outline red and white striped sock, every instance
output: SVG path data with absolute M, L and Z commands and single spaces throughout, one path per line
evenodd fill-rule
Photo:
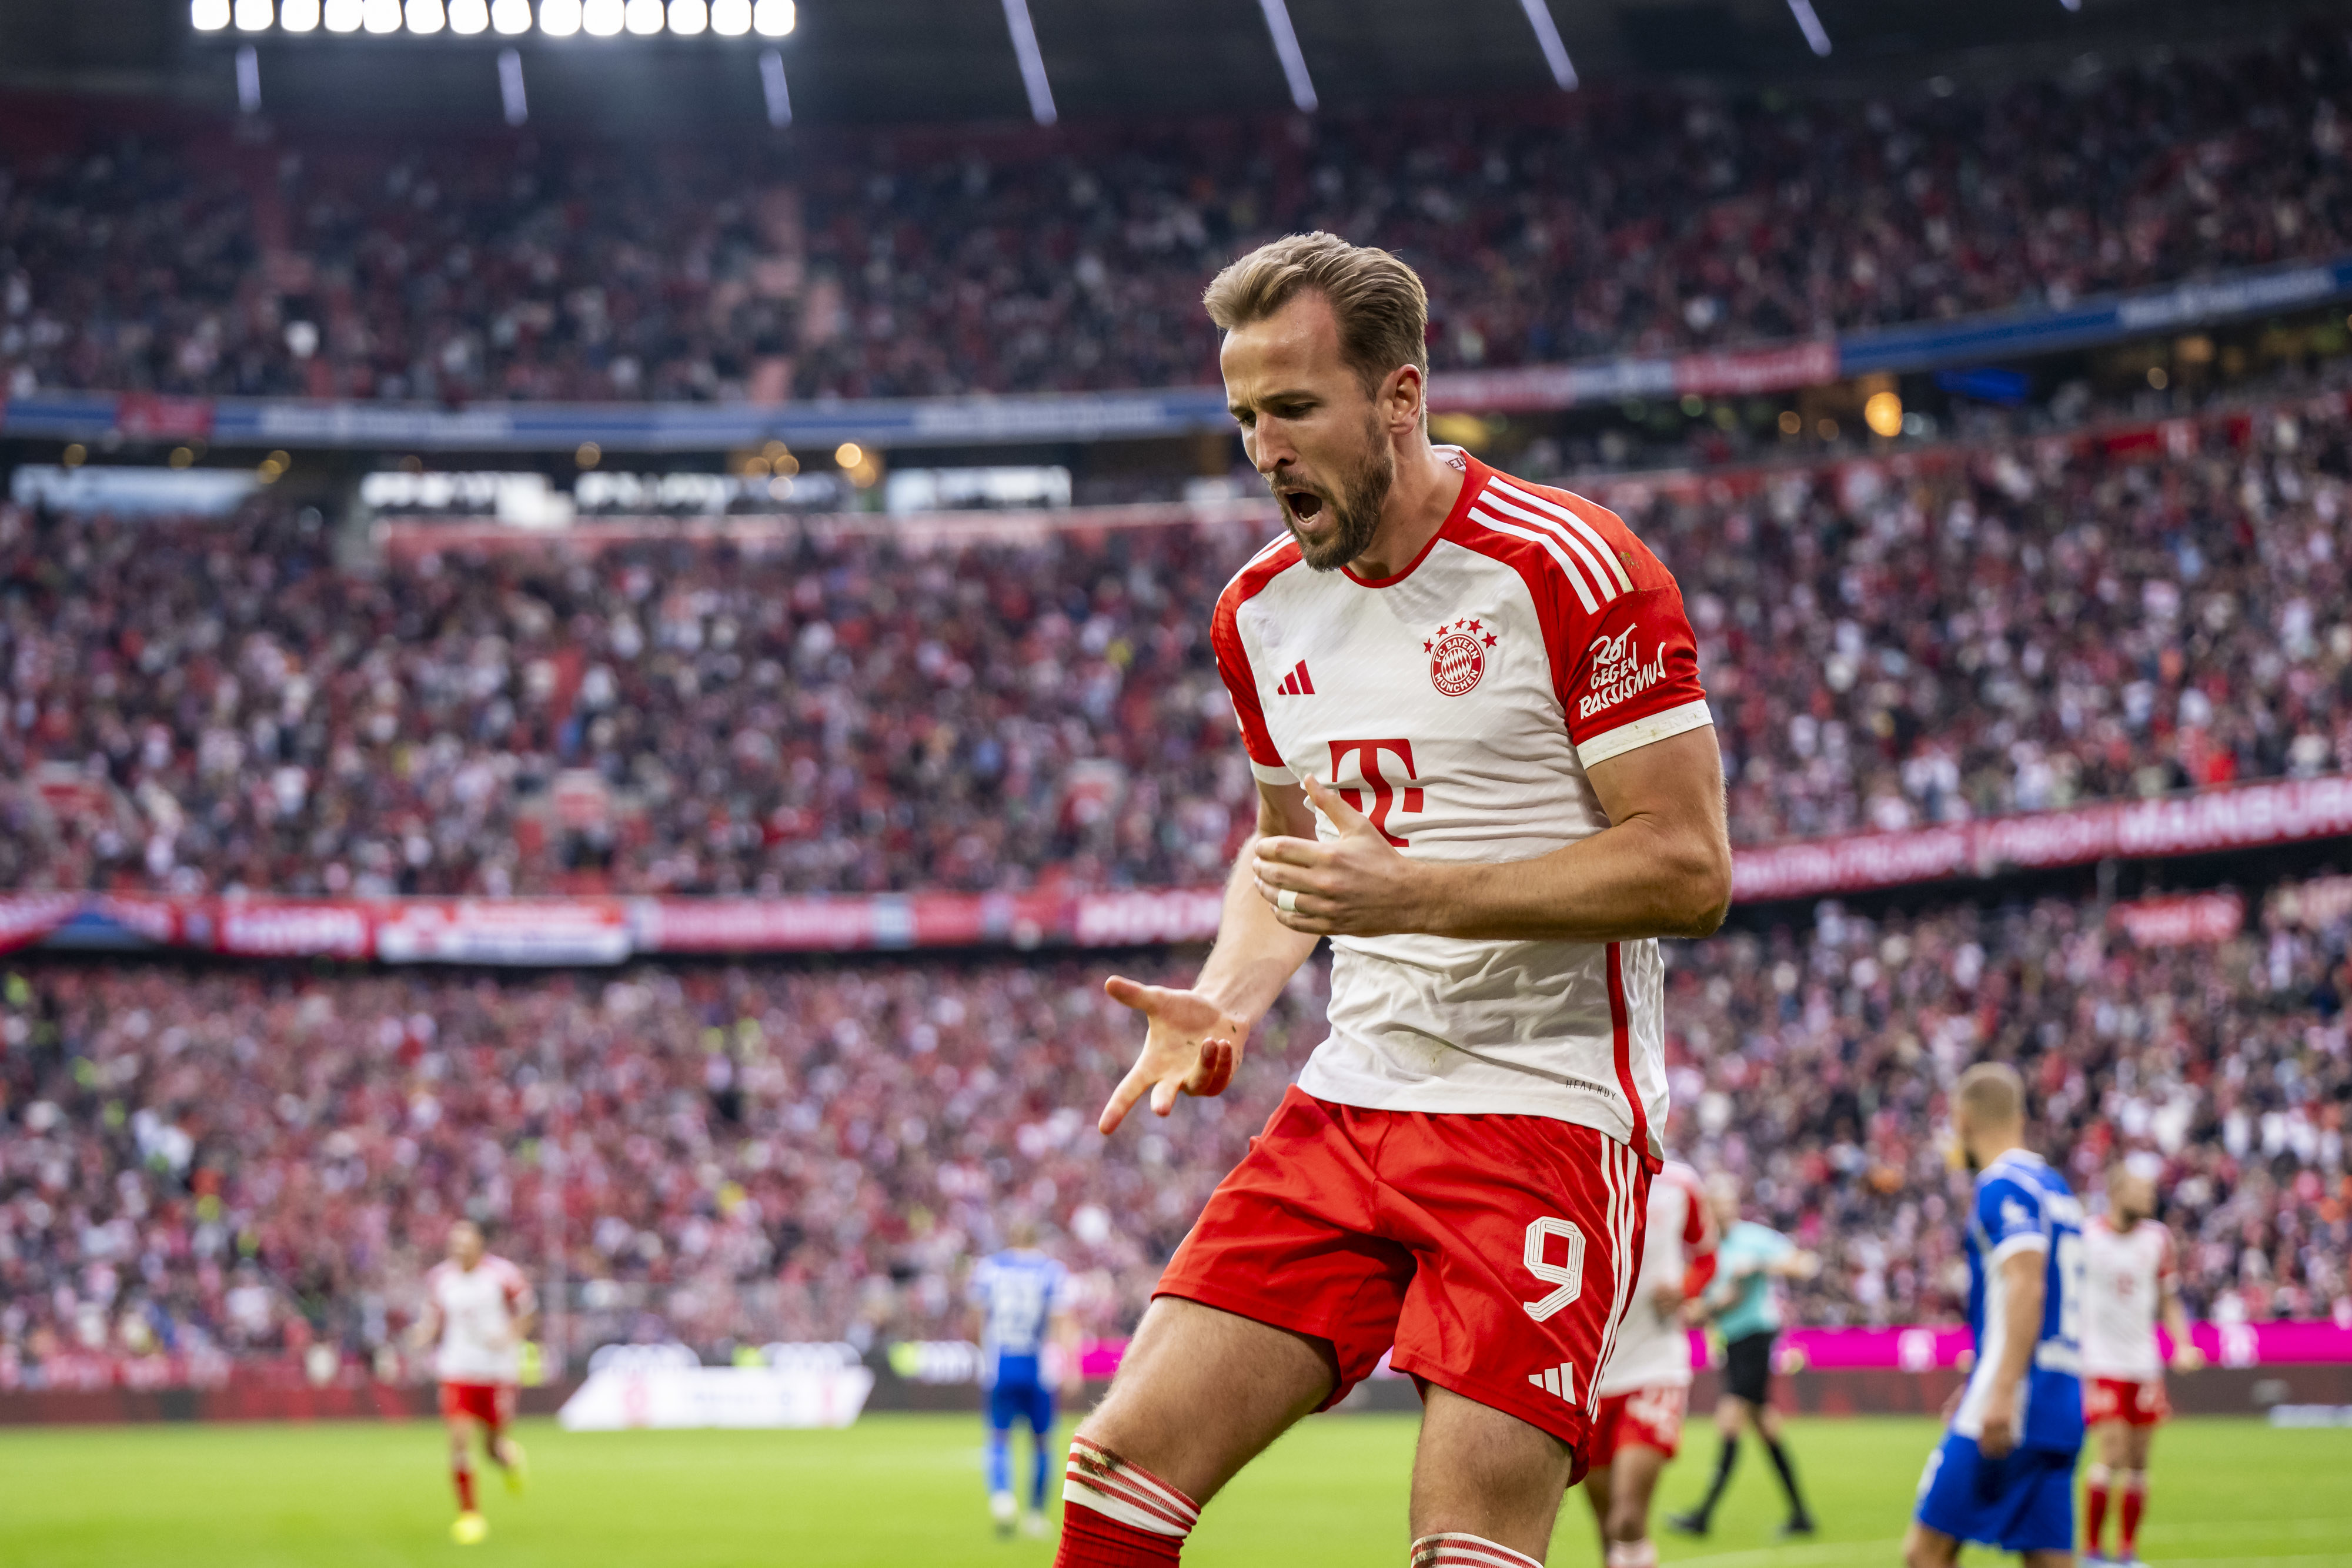
M 1177 1488 L 1080 1436 L 1073 1440 L 1065 1477 L 1063 1529 L 1055 1568 L 1158 1568 L 1178 1563 L 1182 1542 L 1198 1519 L 1198 1505 Z
M 1477 1536 L 1461 1532 L 1449 1532 L 1422 1537 L 1412 1542 L 1409 1568 L 1543 1568 L 1539 1561 Z

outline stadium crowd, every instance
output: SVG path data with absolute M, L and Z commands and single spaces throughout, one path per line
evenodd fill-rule
M 756 894 L 1214 883 L 1255 799 L 1205 636 L 1206 607 L 1260 538 L 1237 524 L 1050 532 L 1030 542 L 903 547 L 887 529 L 813 529 L 772 548 L 641 541 L 586 556 L 398 557 L 376 571 L 338 566 L 317 517 L 267 506 L 234 524 L 117 522 L 0 508 L 0 886 L 330 894 L 592 891 Z M 1747 484 L 1605 492 L 1677 573 L 1696 627 L 1730 779 L 1735 838 L 1748 843 L 2027 810 L 2233 780 L 2352 769 L 2351 425 L 2338 399 L 2139 439 L 1937 449 L 1907 460 L 1766 472 Z
M 845 132 L 779 150 L 665 149 L 640 155 L 541 144 L 210 149 L 186 135 L 12 157 L 0 169 L 0 391 L 22 397 L 39 388 L 408 399 L 747 400 L 1195 384 L 1214 366 L 1213 336 L 1197 304 L 1202 280 L 1260 237 L 1320 226 L 1400 251 L 1430 282 L 1437 364 L 1465 368 L 1727 346 L 2073 298 L 2230 267 L 2352 252 L 2352 192 L 2345 167 L 2352 65 L 2341 30 L 2315 29 L 2276 49 L 2221 61 L 2190 56 L 1900 102 L 1737 100 L 1651 90 L 1283 120 L 932 137 Z
M 111 1357 L 276 1356 L 323 1344 L 363 1365 L 394 1346 L 451 1218 L 478 1215 L 562 1307 L 557 1333 L 574 1357 L 599 1342 L 675 1337 L 707 1352 L 777 1340 L 962 1338 L 961 1270 L 1016 1218 L 1037 1219 L 1082 1281 L 1080 1313 L 1095 1333 L 1131 1327 L 1163 1260 L 1318 1035 L 1324 970 L 1310 966 L 1257 1038 L 1232 1092 L 1101 1140 L 1091 1121 L 1136 1045 L 1132 1018 L 1100 994 L 1098 964 L 1072 960 L 626 970 L 562 978 L 21 963 L 0 986 L 0 1379 L 63 1382 Z M 1979 1054 L 2017 1061 L 2038 1097 L 2035 1135 L 2088 1191 L 2120 1156 L 2160 1166 L 2193 1311 L 2231 1319 L 2351 1313 L 2352 1187 L 2344 1166 L 2348 897 L 2336 896 L 2217 947 L 2137 948 L 2087 903 L 1948 909 L 1872 920 L 1824 904 L 1811 927 L 1732 934 L 1673 951 L 1668 1019 L 1678 1152 L 1745 1176 L 1757 1212 L 1826 1255 L 1796 1304 L 1807 1322 L 1949 1322 L 1965 1294 L 1956 1228 L 1964 1207 L 1936 1136 L 1952 1077 Z

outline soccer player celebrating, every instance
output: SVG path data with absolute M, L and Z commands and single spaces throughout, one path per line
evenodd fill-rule
M 458 1220 L 448 1232 L 447 1257 L 426 1274 L 426 1303 L 415 1334 L 419 1344 L 437 1345 L 436 1374 L 440 1381 L 440 1408 L 447 1430 L 453 1481 L 460 1511 L 451 1531 L 458 1544 L 477 1544 L 486 1537 L 488 1525 L 477 1506 L 471 1449 L 477 1430 L 484 1435 L 489 1458 L 499 1467 L 511 1491 L 521 1490 L 525 1459 L 521 1445 L 505 1429 L 513 1417 L 522 1345 L 537 1320 L 535 1296 L 520 1270 L 509 1260 L 487 1252 L 483 1230 L 471 1220 Z
M 1633 1288 L 1665 1100 L 1661 936 L 1703 936 L 1719 925 L 1730 893 L 1721 768 L 1689 626 L 1673 577 L 1615 516 L 1578 497 L 1512 478 L 1426 436 L 1426 299 L 1418 277 L 1392 256 L 1318 234 L 1281 239 L 1234 262 L 1207 289 L 1230 407 L 1288 526 L 1220 596 L 1212 637 L 1260 791 L 1258 831 L 1237 857 L 1214 946 L 1190 989 L 1110 979 L 1108 993 L 1147 1019 L 1143 1049 L 1100 1117 L 1107 1134 L 1144 1098 L 1157 1113 L 1227 1086 L 1251 1030 L 1324 936 L 1334 941 L 1328 1034 L 1171 1260 L 1106 1400 L 1080 1425 L 1066 1478 L 1061 1564 L 1172 1564 L 1203 1503 L 1290 1425 L 1344 1396 L 1389 1351 L 1425 1399 L 1409 1508 L 1416 1568 L 1513 1568 L 1542 1558 L 1566 1488 L 1581 1476 L 1600 1371 Z
M 1657 1552 L 1649 1531 L 1650 1506 L 1659 1475 L 1676 1452 L 1692 1376 L 1690 1337 L 1682 1315 L 1692 1285 L 1717 1244 L 1716 1226 L 1695 1170 L 1678 1162 L 1667 1162 L 1651 1185 L 1642 1265 L 1613 1350 L 1598 1383 L 1599 1406 L 1591 1434 L 1585 1491 L 1601 1531 L 1605 1568 L 1656 1568 Z
M 2059 1172 L 2025 1147 L 2022 1080 L 2009 1065 L 1985 1062 L 1963 1072 L 1955 1090 L 1954 1124 L 1959 1152 L 1976 1176 L 1967 1239 L 1976 1360 L 1945 1437 L 1927 1466 L 1905 1548 L 1906 1568 L 1953 1568 L 1964 1540 L 2021 1554 L 2029 1568 L 2064 1568 L 2073 1563 L 2072 1475 L 2084 1434 L 2079 1349 L 2074 1338 L 2082 1283 L 2081 1207 Z
M 1819 1258 L 1763 1224 L 1741 1218 L 1739 1182 L 1727 1172 L 1717 1172 L 1709 1184 L 1708 1199 L 1723 1235 L 1716 1254 L 1716 1278 L 1702 1299 L 1725 1343 L 1726 1378 L 1715 1416 L 1719 1445 L 1708 1491 L 1696 1510 L 1671 1517 L 1668 1526 L 1684 1534 L 1705 1535 L 1734 1472 L 1742 1426 L 1753 1426 L 1780 1480 L 1790 1511 L 1780 1531 L 1783 1536 L 1811 1535 L 1815 1530 L 1785 1446 L 1780 1416 L 1771 1402 L 1773 1352 L 1783 1320 L 1779 1281 L 1811 1278 L 1819 1272 Z
M 2164 1363 L 2156 1331 L 2159 1310 L 2173 1345 L 2172 1365 L 2186 1372 L 2202 1364 L 2180 1300 L 2173 1239 L 2168 1228 L 2155 1218 L 2155 1186 L 2148 1177 L 2119 1166 L 2109 1175 L 2109 1214 L 2091 1218 L 2084 1228 L 2084 1403 L 2085 1418 L 2096 1441 L 2096 1457 L 2086 1471 L 2084 1553 L 2093 1562 L 2113 1561 L 2137 1568 L 2137 1534 L 2145 1507 L 2147 1461 L 2155 1427 L 2169 1413 L 2162 1376 Z M 2121 1481 L 2117 1556 L 2111 1560 L 2103 1555 L 2102 1541 L 2111 1487 Z
M 1017 1517 L 1009 1452 L 1011 1432 L 1017 1419 L 1030 1427 L 1034 1452 L 1025 1526 L 1029 1534 L 1041 1538 L 1046 1531 L 1044 1506 L 1049 1469 L 1047 1451 L 1055 1419 L 1054 1379 L 1047 1351 L 1058 1347 L 1067 1361 L 1076 1349 L 1074 1326 L 1067 1312 L 1068 1279 L 1064 1265 L 1037 1249 L 1036 1227 L 1024 1219 L 1007 1226 L 1008 1248 L 980 1261 L 969 1283 L 969 1295 L 978 1315 L 988 1432 L 987 1470 L 990 1507 L 1000 1535 L 1011 1535 Z

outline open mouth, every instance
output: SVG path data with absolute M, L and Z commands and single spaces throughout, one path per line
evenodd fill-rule
M 1323 497 L 1312 491 L 1301 488 L 1277 490 L 1277 495 L 1294 522 L 1310 523 L 1319 516 L 1324 505 Z

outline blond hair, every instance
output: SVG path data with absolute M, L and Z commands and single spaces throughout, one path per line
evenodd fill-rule
M 1979 1062 L 1964 1071 L 1958 1082 L 1955 1096 L 1957 1105 L 1975 1127 L 1990 1130 L 2022 1125 L 2024 1115 L 2024 1086 L 2015 1068 L 2001 1062 Z
M 1427 377 L 1427 297 L 1421 280 L 1411 267 L 1385 249 L 1353 245 L 1336 235 L 1319 231 L 1271 241 L 1230 264 L 1213 279 L 1202 296 L 1207 313 L 1221 330 L 1230 331 L 1272 317 L 1303 292 L 1317 292 L 1328 303 L 1337 323 L 1342 359 L 1355 371 L 1368 393 L 1373 393 L 1391 372 L 1408 363 Z

